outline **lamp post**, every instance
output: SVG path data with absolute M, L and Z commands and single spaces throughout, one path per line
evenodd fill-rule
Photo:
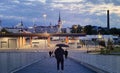
M 76 34 L 77 32 L 78 25 L 74 25 L 75 31 Z M 77 47 L 77 40 L 75 43 L 76 49 Z M 75 38 L 75 40 L 76 40 L 76 39 Z
M 102 39 L 102 36 L 99 32 L 98 37 L 98 39 Z
M 36 30 L 35 32 L 36 29 L 36 24 L 35 23 L 37 19 L 35 17 L 33 20 L 33 29 L 35 34 Z
M 48 16 L 45 14 L 43 14 L 43 17 L 46 18 Z
M 48 36 L 50 35 L 46 32 L 44 32 L 43 35 L 45 38 L 45 49 L 46 47 L 46 38 L 50 37 Z
M 0 27 L 3 27 L 1 25 L 2 21 L 0 18 Z
M 98 36 L 98 40 L 101 41 L 103 36 L 99 33 Z M 100 44 L 99 47 L 100 49 Z
M 44 21 L 44 25 L 46 25 L 46 20 L 47 14 L 43 14 Z M 44 33 L 45 37 L 46 37 L 47 33 L 47 29 L 45 28 L 44 27 L 45 31 Z M 45 49 L 46 47 L 46 38 L 45 39 Z
M 46 20 L 47 14 L 43 14 L 44 22 L 44 24 L 46 24 Z
M 47 14 L 43 14 L 44 21 L 44 25 L 46 25 L 46 20 Z M 45 31 L 46 33 L 47 31 L 46 27 L 45 29 L 44 27 Z

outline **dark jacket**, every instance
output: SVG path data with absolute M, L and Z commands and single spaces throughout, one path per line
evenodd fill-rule
M 69 51 L 65 50 L 65 54 L 67 57 L 68 53 L 68 52 Z
M 57 60 L 61 60 L 64 59 L 64 50 L 60 47 L 56 49 L 55 52 L 55 57 Z

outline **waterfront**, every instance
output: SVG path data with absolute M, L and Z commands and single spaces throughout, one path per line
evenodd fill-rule
M 18 73 L 20 69 L 20 73 L 25 72 L 25 71 L 28 72 L 29 70 L 28 71 L 29 66 L 33 65 L 35 66 L 32 66 L 32 70 L 31 73 L 33 73 L 37 68 L 37 72 L 41 73 L 41 71 L 46 72 L 50 71 L 50 73 L 52 72 L 56 72 L 55 65 L 56 67 L 55 63 L 53 65 L 53 62 L 55 62 L 55 59 L 54 57 L 50 58 L 48 54 L 48 51 L 52 49 L 38 49 L 40 50 L 36 49 L 37 50 L 33 49 L 32 50 L 28 49 L 30 50 L 25 50 L 9 51 L 5 52 L 5 50 L 0 52 L 0 67 L 1 73 L 9 73 L 13 72 L 11 73 L 18 71 Z M 120 69 L 119 65 L 120 66 L 119 64 L 120 56 L 112 55 L 100 55 L 96 54 L 86 53 L 86 50 L 75 49 L 71 49 L 67 50 L 69 51 L 69 59 L 65 61 L 65 71 L 63 72 L 70 72 L 68 71 L 70 68 L 71 72 L 80 71 L 80 72 L 77 73 L 81 73 L 82 70 L 83 73 L 88 71 L 85 69 L 87 68 L 76 67 L 79 66 L 79 63 L 93 70 L 94 71 L 99 72 L 97 73 L 101 72 L 105 72 L 114 73 L 112 72 L 118 73 L 120 72 L 119 67 Z M 39 66 L 43 62 L 45 62 L 41 65 L 43 65 L 43 67 Z M 50 66 L 46 66 L 49 65 L 49 63 L 51 67 L 49 68 L 45 68 Z M 72 62 L 75 61 L 75 63 Z M 36 63 L 37 65 L 37 66 L 35 65 Z M 70 65 L 70 66 L 67 65 L 71 64 Z M 45 63 L 46 62 L 48 63 Z M 37 64 L 38 63 L 40 64 Z

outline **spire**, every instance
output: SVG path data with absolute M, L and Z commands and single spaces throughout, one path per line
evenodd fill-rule
M 50 27 L 52 25 L 50 21 Z
M 52 28 L 52 23 L 50 21 L 50 28 Z
M 0 18 L 0 31 L 2 28 L 2 20 Z
M 58 22 L 61 22 L 61 18 L 60 13 L 59 11 L 59 18 Z
M 21 17 L 20 26 L 24 27 L 23 26 L 23 17 Z
M 23 21 L 21 20 L 20 24 L 21 22 L 21 26 L 23 26 Z
M 2 20 L 0 18 L 0 25 L 1 27 Z
M 60 33 L 61 31 L 62 23 L 60 13 L 59 11 L 59 15 L 58 26 L 58 31 L 56 32 Z

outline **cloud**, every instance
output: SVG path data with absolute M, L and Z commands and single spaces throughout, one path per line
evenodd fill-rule
M 21 2 L 18 0 L 12 0 L 12 2 L 19 4 Z
M 110 14 L 114 13 L 118 15 L 120 15 L 120 9 L 119 11 L 120 7 L 120 6 L 117 6 L 113 5 L 113 3 L 109 4 L 105 4 L 99 5 L 94 5 L 94 6 L 90 4 L 91 10 L 89 12 L 93 14 L 96 13 L 94 14 L 101 15 L 106 14 L 106 10 L 110 10 Z
M 33 6 L 35 5 L 31 2 L 25 2 L 22 4 L 29 6 Z
M 65 3 L 69 2 L 67 3 L 74 2 L 82 2 L 84 0 L 53 0 L 53 2 L 58 2 L 62 3 L 67 2 Z
M 39 2 L 45 4 L 46 2 L 46 0 L 27 0 L 25 1 L 32 2 Z
M 27 18 L 20 16 L 16 16 L 8 15 L 4 15 L 0 14 L 0 18 L 8 19 L 12 19 L 21 20 L 21 19 L 26 20 Z
M 41 2 L 42 3 L 46 3 L 46 0 L 35 0 Z
M 69 0 L 71 1 L 67 0 L 61 0 L 59 1 L 55 0 L 52 2 L 61 2 L 59 3 L 51 3 L 51 6 L 54 8 L 68 11 L 68 12 L 72 11 L 72 12 L 80 14 L 79 13 L 83 14 L 81 13 L 87 13 L 91 14 L 102 15 L 106 14 L 106 10 L 110 10 L 111 14 L 114 13 L 118 15 L 120 15 L 120 9 L 119 11 L 120 7 L 120 6 L 113 5 L 115 4 L 113 3 L 105 3 L 105 1 L 104 0 L 97 4 L 93 4 L 92 2 L 81 3 L 84 1 L 82 0 Z M 61 3 L 64 2 L 70 2 L 66 4 L 67 3 Z M 75 3 L 78 2 L 80 3 Z
M 64 23 L 69 25 L 75 24 L 80 24 L 84 25 L 89 24 L 94 24 L 92 25 L 98 24 L 105 25 L 106 21 L 104 20 L 103 20 L 106 16 L 107 11 L 109 8 L 110 12 L 110 16 L 113 17 L 113 13 L 115 15 L 114 18 L 115 20 L 111 20 L 111 24 L 113 25 L 115 21 L 118 24 L 119 24 L 120 14 L 120 1 L 118 0 L 1 0 L 0 5 L 0 17 L 1 17 L 5 19 L 12 19 L 21 20 L 21 15 L 25 21 L 30 23 L 34 18 L 38 18 L 36 20 L 36 22 L 41 22 L 42 24 L 43 20 L 42 22 L 43 16 L 42 18 L 43 13 L 45 13 L 49 16 L 47 16 L 47 21 L 49 21 L 57 23 L 57 22 L 59 11 L 61 12 L 61 19 L 67 21 Z M 98 19 L 93 17 L 101 17 Z M 119 20 L 116 20 L 117 18 Z

